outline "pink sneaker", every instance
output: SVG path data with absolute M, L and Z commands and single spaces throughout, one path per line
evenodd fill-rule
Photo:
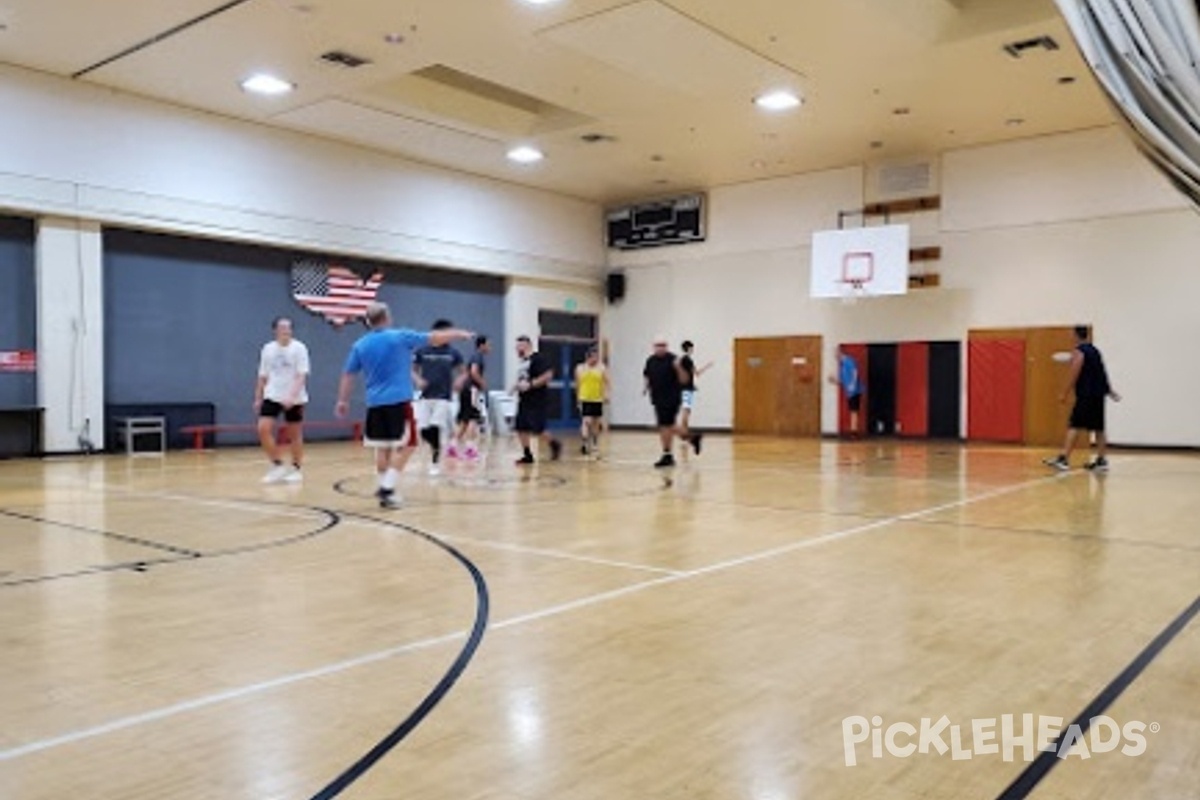
M 464 454 L 464 458 L 469 461 L 477 461 L 480 456 L 479 452 L 473 447 L 469 447 Z
M 459 456 L 457 449 L 454 445 L 451 445 L 447 448 L 446 453 L 447 457 L 454 459 L 458 458 Z

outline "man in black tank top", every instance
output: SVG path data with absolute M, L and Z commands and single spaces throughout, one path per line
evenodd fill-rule
M 1075 395 L 1075 404 L 1072 411 L 1063 450 L 1059 455 L 1044 462 L 1050 467 L 1063 471 L 1070 470 L 1069 460 L 1081 430 L 1095 433 L 1097 457 L 1085 465 L 1086 470 L 1103 471 L 1108 470 L 1105 424 L 1105 402 L 1109 397 L 1118 402 L 1122 399 L 1112 388 L 1101 353 L 1089 340 L 1089 330 L 1087 326 L 1077 326 L 1075 330 L 1077 345 L 1070 362 L 1070 376 L 1060 398 L 1064 404 L 1073 388 Z

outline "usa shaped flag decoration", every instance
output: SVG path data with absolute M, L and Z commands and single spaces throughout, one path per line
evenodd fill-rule
M 300 261 L 293 264 L 291 272 L 292 296 L 304 308 L 323 317 L 336 327 L 340 327 L 347 322 L 360 319 L 364 316 L 369 305 L 376 300 L 383 278 L 383 273 L 378 271 L 365 280 L 360 275 L 345 267 L 313 261 Z

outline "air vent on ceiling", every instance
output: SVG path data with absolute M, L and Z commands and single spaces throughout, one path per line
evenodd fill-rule
M 338 50 L 334 50 L 325 53 L 320 56 L 320 60 L 337 66 L 354 69 L 370 64 L 370 60 L 362 57 L 356 56 L 347 52 Z
M 1046 34 L 1045 36 L 1038 37 L 1011 43 L 1004 45 L 1004 51 L 1014 58 L 1021 58 L 1027 50 L 1042 49 L 1048 52 L 1059 50 L 1059 45 L 1056 40 Z

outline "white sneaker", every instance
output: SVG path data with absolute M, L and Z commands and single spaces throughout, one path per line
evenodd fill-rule
M 441 469 L 440 464 L 434 463 L 430 465 L 428 472 L 429 476 L 434 477 L 441 475 Z
M 286 468 L 288 469 L 282 479 L 284 482 L 291 483 L 298 483 L 303 482 L 303 475 L 302 471 L 294 466 Z
M 267 484 L 272 484 L 282 482 L 288 473 L 289 468 L 282 465 L 273 465 L 262 478 L 262 483 Z

